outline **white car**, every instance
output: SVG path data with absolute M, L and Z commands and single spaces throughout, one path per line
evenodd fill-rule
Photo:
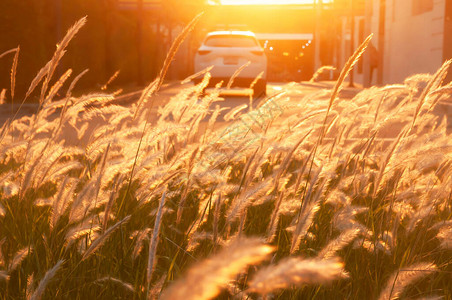
M 210 71 L 212 78 L 209 83 L 209 87 L 214 86 L 220 81 L 224 81 L 223 87 L 227 85 L 229 80 L 238 69 L 250 62 L 247 66 L 242 69 L 233 82 L 234 87 L 250 88 L 250 86 L 261 73 L 261 75 L 253 87 L 253 93 L 254 97 L 266 95 L 267 63 L 267 58 L 254 33 L 247 31 L 216 31 L 208 34 L 195 55 L 195 73 L 199 72 L 209 67 L 214 66 Z M 198 78 L 194 80 L 197 84 L 202 79 Z

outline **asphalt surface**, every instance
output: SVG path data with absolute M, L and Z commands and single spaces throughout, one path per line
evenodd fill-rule
M 301 83 L 269 83 L 267 87 L 267 96 L 271 96 L 285 91 L 285 97 L 289 97 L 291 102 L 296 104 L 306 95 L 325 92 L 319 101 L 328 101 L 330 95 L 328 92 L 334 87 L 334 82 L 321 82 L 317 83 L 303 82 Z M 234 89 L 228 90 L 222 90 L 220 97 L 225 100 L 214 104 L 227 109 L 218 117 L 216 125 L 217 129 L 230 123 L 224 119 L 224 116 L 229 110 L 244 104 L 250 105 L 250 89 Z M 171 97 L 176 95 L 186 88 L 192 86 L 192 83 L 182 84 L 179 82 L 173 82 L 163 86 L 161 90 L 155 95 L 153 106 L 151 112 L 151 122 L 158 118 L 158 108 L 167 104 Z M 122 95 L 116 97 L 113 103 L 119 105 L 127 106 L 131 105 L 139 99 L 142 90 L 133 92 Z M 0 124 L 2 125 L 9 119 L 16 114 L 19 104 L 4 104 L 0 106 Z M 17 113 L 17 118 L 34 114 L 38 110 L 38 105 L 34 103 L 30 104 L 26 102 Z M 448 115 L 449 127 L 452 132 L 452 103 L 450 101 L 439 107 L 440 111 L 437 113 Z M 339 96 L 342 99 L 351 99 L 363 89 L 359 88 L 349 88 L 346 85 Z M 303 114 L 303 108 L 296 105 L 283 113 L 283 118 L 292 114 Z M 389 140 L 396 138 L 391 133 L 398 132 L 398 130 L 392 130 L 380 137 Z M 253 99 L 252 107 L 257 107 L 264 98 Z M 74 135 L 70 144 L 83 144 L 83 141 L 77 141 Z M 208 88 L 207 93 L 211 92 Z
M 26 103 L 21 106 L 19 102 L 12 104 L 6 104 L 0 105 L 0 127 L 9 119 L 13 117 L 20 118 L 24 116 L 29 116 L 37 112 L 38 108 L 38 104 L 34 103 Z M 233 108 L 245 104 L 249 104 L 251 89 L 242 89 L 234 88 L 230 90 L 222 90 L 221 96 L 225 100 L 217 103 L 222 107 L 227 108 Z M 158 107 L 164 106 L 168 102 L 171 97 L 176 95 L 184 89 L 192 85 L 191 83 L 182 84 L 179 82 L 173 82 L 165 84 L 155 97 L 153 110 L 156 114 Z M 302 97 L 306 94 L 315 92 L 321 89 L 326 89 L 331 88 L 332 83 L 301 83 L 300 88 L 303 92 L 287 95 L 295 99 Z M 137 91 L 117 96 L 112 103 L 125 106 L 130 105 L 138 100 L 143 90 L 137 90 Z M 282 91 L 287 83 L 269 83 L 267 86 L 267 95 L 270 96 Z M 340 95 L 350 98 L 360 91 L 360 89 L 347 89 Z M 258 104 L 261 99 L 255 99 L 253 106 Z M 212 90 L 208 89 L 207 93 Z

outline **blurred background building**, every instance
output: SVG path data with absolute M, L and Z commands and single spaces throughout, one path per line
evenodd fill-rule
M 452 58 L 452 29 L 451 25 L 452 9 L 452 1 L 448 0 L 380 0 L 374 2 L 367 14 L 371 24 L 371 31 L 377 33 L 377 42 L 382 52 L 382 69 L 377 77 L 381 83 L 402 82 L 406 77 L 416 73 L 433 73 L 440 67 L 445 60 Z M 380 19 L 384 19 L 384 24 L 378 24 Z
M 73 24 L 82 17 L 88 16 L 88 22 L 71 42 L 58 70 L 61 75 L 69 68 L 73 69 L 74 77 L 86 69 L 90 71 L 78 82 L 78 90 L 86 91 L 98 91 L 117 70 L 121 71 L 113 84 L 125 89 L 135 89 L 153 80 L 158 74 L 172 41 L 183 26 L 189 22 L 197 13 L 206 9 L 208 0 L 94 0 L 73 0 L 69 1 L 59 0 L 0 0 L 0 54 L 19 45 L 21 46 L 16 84 L 17 95 L 24 94 L 36 74 L 52 57 L 58 43 Z M 13 54 L 0 59 L 0 87 L 8 87 Z M 185 74 L 189 72 L 185 61 L 181 62 L 178 56 L 178 62 L 181 70 L 172 70 L 171 77 L 178 78 L 178 72 Z M 181 53 L 189 50 L 183 47 Z
M 347 51 L 351 38 L 351 25 L 353 27 L 355 47 L 370 33 L 374 34 L 371 47 L 366 53 L 363 61 L 354 72 L 356 81 L 365 85 L 400 83 L 408 76 L 419 73 L 434 73 L 442 64 L 446 60 L 452 58 L 452 1 L 448 0 L 368 0 L 361 4 L 359 0 L 347 0 L 349 7 L 352 3 L 359 8 L 351 20 L 350 15 L 341 17 L 341 33 L 338 38 L 341 44 L 340 49 L 345 49 L 341 53 L 345 52 L 345 56 L 339 56 L 338 65 L 343 65 L 345 58 L 350 55 L 351 50 Z M 449 72 L 448 80 L 452 80 L 452 72 Z
M 150 82 L 157 76 L 170 45 L 184 26 L 200 11 L 206 12 L 196 29 L 182 45 L 170 70 L 168 79 L 181 79 L 193 73 L 193 56 L 206 33 L 212 30 L 225 29 L 251 30 L 255 32 L 269 58 L 269 81 L 292 81 L 309 80 L 316 69 L 324 65 L 334 66 L 338 70 L 321 75 L 323 80 L 334 80 L 348 58 L 369 33 L 374 33 L 372 44 L 353 72 L 350 81 L 364 86 L 402 82 L 406 77 L 416 73 L 434 73 L 445 60 L 452 57 L 452 0 L 314 0 L 310 3 L 283 5 L 221 5 L 221 0 L 70 0 L 30 0 L 26 1 L 2 0 L 0 4 L 0 53 L 21 45 L 17 78 L 17 94 L 24 93 L 35 75 L 51 58 L 57 43 L 74 22 L 84 16 L 88 15 L 88 23 L 71 43 L 59 69 L 60 74 L 71 67 L 76 75 L 89 67 L 90 71 L 80 82 L 79 88 L 97 91 L 117 70 L 121 71 L 114 84 L 124 88 L 132 89 Z M 0 87 L 9 87 L 12 55 L 0 58 Z

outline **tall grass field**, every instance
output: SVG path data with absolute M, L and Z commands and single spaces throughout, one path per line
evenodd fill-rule
M 209 79 L 208 71 L 200 84 L 186 88 L 158 109 L 158 117 L 150 117 L 156 109 L 154 102 L 174 52 L 197 20 L 192 22 L 175 42 L 159 78 L 146 88 L 137 102 L 129 106 L 115 105 L 115 94 L 101 93 L 74 97 L 71 92 L 83 74 L 71 76 L 72 70 L 55 72 L 71 40 L 85 23 L 84 18 L 74 25 L 60 43 L 53 57 L 36 76 L 23 100 L 34 95 L 39 98 L 39 108 L 35 115 L 12 119 L 0 128 L 0 299 L 395 299 L 452 299 L 452 138 L 446 115 L 435 113 L 438 106 L 450 99 L 452 84 L 443 82 L 452 61 L 447 61 L 436 73 L 410 76 L 403 84 L 365 89 L 352 99 L 343 99 L 340 92 L 345 78 L 364 52 L 370 36 L 357 50 L 347 63 L 334 87 L 294 98 L 289 95 L 302 91 L 298 83 L 289 84 L 280 93 L 225 112 L 218 104 L 222 99 L 218 88 L 207 94 L 203 93 Z M 12 59 L 11 85 L 0 92 L 2 103 L 9 97 L 19 101 L 14 92 L 17 63 L 20 58 L 19 48 L 0 55 L 0 59 Z M 81 143 L 71 143 L 66 136 L 71 131 Z M 9 104 L 0 104 L 1 109 L 10 109 Z

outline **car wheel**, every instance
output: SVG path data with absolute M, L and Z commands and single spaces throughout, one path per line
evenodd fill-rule
M 267 84 L 265 80 L 258 80 L 254 86 L 253 89 L 253 96 L 254 98 L 265 97 L 266 95 Z

